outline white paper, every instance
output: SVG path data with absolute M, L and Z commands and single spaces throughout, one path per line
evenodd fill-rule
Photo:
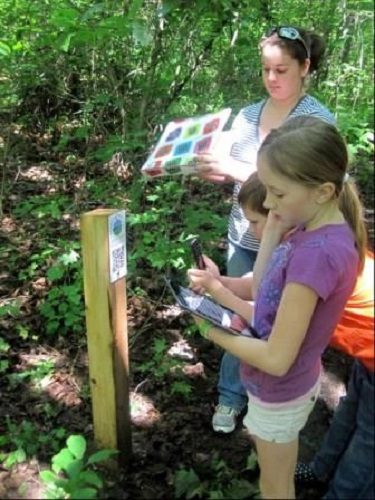
M 109 248 L 110 284 L 127 275 L 126 236 L 126 225 L 125 210 L 119 211 L 113 214 L 108 217 Z

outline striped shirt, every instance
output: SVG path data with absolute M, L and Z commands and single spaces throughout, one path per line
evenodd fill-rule
M 231 156 L 235 159 L 249 164 L 249 176 L 256 168 L 256 156 L 261 143 L 259 139 L 259 122 L 266 99 L 241 109 L 233 122 L 232 128 L 236 140 L 233 144 L 231 150 Z M 228 238 L 231 242 L 243 248 L 258 252 L 259 246 L 259 241 L 249 233 L 249 225 L 237 200 L 237 196 L 241 186 L 241 182 L 236 182 L 233 191 L 233 203 L 229 219 Z M 306 94 L 300 100 L 289 114 L 288 118 L 295 116 L 308 115 L 317 117 L 335 125 L 335 118 L 332 113 L 315 98 Z

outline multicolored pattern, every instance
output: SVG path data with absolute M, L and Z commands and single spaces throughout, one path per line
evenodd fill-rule
M 231 108 L 226 108 L 216 113 L 207 114 L 202 116 L 173 121 L 168 124 L 156 146 L 142 167 L 143 174 L 153 177 L 158 176 L 176 174 L 191 174 L 195 172 L 196 168 L 196 156 L 211 151 L 217 139 L 229 117 L 231 112 Z

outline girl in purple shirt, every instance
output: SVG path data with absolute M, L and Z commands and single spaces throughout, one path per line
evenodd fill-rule
M 199 329 L 204 336 L 241 359 L 241 378 L 249 396 L 248 412 L 243 421 L 255 441 L 260 469 L 260 490 L 263 498 L 295 498 L 294 483 L 294 472 L 298 454 L 298 434 L 305 424 L 318 395 L 322 353 L 326 346 L 353 289 L 359 269 L 363 264 L 366 246 L 366 231 L 362 215 L 362 208 L 354 184 L 347 175 L 348 157 L 344 141 L 334 126 L 314 117 L 294 117 L 270 133 L 259 150 L 257 161 L 258 177 L 266 189 L 265 206 L 269 211 L 250 289 L 249 278 L 232 278 L 233 286 L 226 286 L 209 270 L 192 269 L 187 272 L 193 286 L 205 289 L 214 299 L 242 316 L 254 326 L 260 338 L 253 338 L 231 335 L 197 318 Z M 297 228 L 286 238 L 282 237 L 290 228 Z M 254 296 L 256 305 L 247 301 Z

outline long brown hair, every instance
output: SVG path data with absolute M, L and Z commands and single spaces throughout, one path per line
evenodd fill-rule
M 362 269 L 364 262 L 367 246 L 367 233 L 363 206 L 360 200 L 354 180 L 347 175 L 348 165 L 348 151 L 343 138 L 335 127 L 318 118 L 310 116 L 299 116 L 288 119 L 284 124 L 270 132 L 260 147 L 258 155 L 266 155 L 269 164 L 271 169 L 292 180 L 308 187 L 314 187 L 330 181 L 335 187 L 335 195 L 338 199 L 339 207 L 345 219 L 353 231 Z
M 326 45 L 324 39 L 319 35 L 309 30 L 295 26 L 291 26 L 298 31 L 310 53 L 310 61 L 309 72 L 310 74 L 317 70 L 319 66 L 320 66 L 324 56 Z M 261 50 L 267 45 L 275 45 L 287 51 L 290 56 L 298 61 L 300 65 L 303 65 L 307 56 L 306 51 L 301 43 L 295 40 L 291 40 L 279 37 L 276 32 L 274 33 L 270 32 L 273 34 L 263 36 L 260 41 L 259 46 Z

